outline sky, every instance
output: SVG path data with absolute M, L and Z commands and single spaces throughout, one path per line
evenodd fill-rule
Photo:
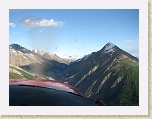
M 15 43 L 20 45 L 30 50 L 37 49 L 48 52 L 52 54 L 56 54 L 59 56 L 79 56 L 81 57 L 90 53 L 98 51 L 104 47 L 108 42 L 112 43 L 136 57 L 139 57 L 139 9 L 9 9 L 9 44 Z

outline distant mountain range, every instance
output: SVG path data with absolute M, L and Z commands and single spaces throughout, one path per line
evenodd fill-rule
M 9 61 L 10 65 L 17 66 L 27 71 L 31 72 L 38 77 L 56 80 L 64 82 L 74 86 L 89 98 L 95 101 L 100 98 L 105 102 L 110 105 L 125 105 L 123 106 L 139 105 L 139 59 L 126 52 L 115 45 L 111 43 L 107 43 L 100 51 L 94 52 L 81 58 L 77 59 L 66 58 L 64 59 L 54 54 L 50 54 L 46 52 L 36 49 L 32 51 L 25 48 L 17 44 L 11 44 L 9 47 L 9 53 L 10 59 Z

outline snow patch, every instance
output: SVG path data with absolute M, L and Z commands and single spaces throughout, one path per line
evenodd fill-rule
M 92 54 L 93 56 L 93 52 L 87 55 L 85 55 L 81 58 L 77 60 L 77 62 L 88 59 Z
M 71 76 L 68 78 L 73 78 L 75 75 Z
M 105 48 L 103 52 L 105 53 L 114 52 L 114 47 L 115 45 L 111 43 L 108 43 Z
M 36 49 L 34 49 L 33 52 L 38 53 L 42 55 L 46 52 Z
M 32 50 L 36 53 L 38 53 L 38 49 L 36 49 Z
M 17 53 L 16 52 L 13 48 L 12 51 L 13 53 Z
M 116 58 L 115 58 L 113 62 L 117 61 L 116 60 Z
M 65 55 L 60 55 L 58 56 L 64 59 L 75 60 L 77 60 L 81 58 L 81 56 L 75 55 L 71 56 Z
M 86 54 L 83 58 L 83 60 L 85 60 L 91 56 L 91 54 L 87 55 L 86 57 Z
M 114 49 L 108 49 L 110 50 L 106 50 L 104 53 L 114 52 Z

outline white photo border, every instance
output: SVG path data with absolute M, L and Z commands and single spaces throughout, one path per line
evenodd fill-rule
M 0 60 L 0 67 L 1 65 L 0 72 L 1 76 L 0 83 L 0 115 L 148 115 L 148 1 L 144 0 L 137 0 L 139 1 L 133 0 L 85 0 L 87 1 L 81 0 L 32 0 L 34 1 L 28 0 L 5 0 L 2 2 L 1 0 L 0 7 L 1 16 L 0 22 L 0 26 L 1 32 L 0 37 L 1 35 L 0 52 L 1 57 Z M 139 9 L 139 89 L 139 106 L 101 106 L 97 107 L 91 106 L 9 106 L 9 78 L 8 74 L 9 70 L 9 18 L 9 9 Z

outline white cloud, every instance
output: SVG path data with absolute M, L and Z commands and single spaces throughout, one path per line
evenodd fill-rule
M 38 32 L 40 33 L 45 30 L 44 27 L 43 29 Z
M 16 25 L 13 23 L 9 23 L 10 28 L 11 27 L 15 27 Z
M 52 19 L 49 20 L 40 18 L 32 19 L 35 17 L 33 15 L 29 15 L 25 17 L 24 17 L 20 20 L 19 21 L 23 26 L 28 27 L 60 27 L 64 24 L 63 23 L 62 21 L 55 21 Z
M 48 26 L 57 27 L 61 27 L 63 24 L 63 22 L 55 22 L 53 19 L 49 20 L 44 19 L 42 20 L 41 21 L 36 23 L 36 26 L 41 26 L 45 27 Z
M 139 42 L 138 39 L 136 40 L 125 40 L 125 42 L 130 43 L 138 43 Z

